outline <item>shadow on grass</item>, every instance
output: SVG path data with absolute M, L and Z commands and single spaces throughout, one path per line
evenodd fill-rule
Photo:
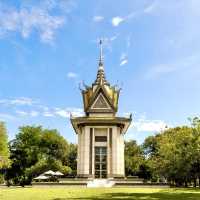
M 114 192 L 116 193 L 108 193 L 100 194 L 102 195 L 84 197 L 84 195 L 83 193 L 83 197 L 75 197 L 70 198 L 71 199 L 78 200 L 78 199 L 83 200 L 96 200 L 100 199 L 104 200 L 115 199 L 136 200 L 200 200 L 200 193 L 172 193 L 168 192 L 148 193 L 118 193 Z M 69 198 L 56 198 L 52 200 L 68 200 L 70 199 Z

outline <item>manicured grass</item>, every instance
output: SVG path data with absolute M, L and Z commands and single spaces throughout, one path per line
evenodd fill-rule
M 74 199 L 91 200 L 102 199 L 106 200 L 113 199 L 120 199 L 131 200 L 129 199 L 138 200 L 200 200 L 200 189 L 163 189 L 141 188 L 110 188 L 106 189 L 102 188 L 95 189 L 79 188 L 58 188 L 54 187 L 52 188 L 14 188 L 0 189 L 0 199 L 3 200 L 67 200 Z

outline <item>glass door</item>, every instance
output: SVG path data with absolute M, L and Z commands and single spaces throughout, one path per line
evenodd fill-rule
M 95 178 L 107 178 L 107 147 L 95 147 Z

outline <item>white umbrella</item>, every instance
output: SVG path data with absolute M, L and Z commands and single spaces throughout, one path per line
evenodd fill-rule
M 44 173 L 46 175 L 56 175 L 54 171 L 50 170 Z
M 57 176 L 63 176 L 64 174 L 58 171 L 56 171 L 55 174 Z
M 41 175 L 33 179 L 36 180 L 44 180 L 49 178 L 43 175 Z

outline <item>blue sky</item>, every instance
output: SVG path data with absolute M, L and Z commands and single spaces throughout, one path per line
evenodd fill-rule
M 76 137 L 69 121 L 69 113 L 76 115 L 82 114 L 82 98 L 78 86 L 83 79 L 89 85 L 95 80 L 98 63 L 99 50 L 97 40 L 103 37 L 105 67 L 107 79 L 113 84 L 118 84 L 123 87 L 119 101 L 119 115 L 125 116 L 129 112 L 134 114 L 133 124 L 126 135 L 126 139 L 135 139 L 140 143 L 148 136 L 156 133 L 167 125 L 171 127 L 188 123 L 187 118 L 193 116 L 198 116 L 200 112 L 200 65 L 200 30 L 199 26 L 200 16 L 200 0 L 125 0 L 121 1 L 107 0 L 8 0 L 1 0 L 0 5 L 0 120 L 5 121 L 8 129 L 10 139 L 14 138 L 19 126 L 31 124 L 42 125 L 47 128 L 57 128 L 66 139 L 72 142 L 76 142 Z

